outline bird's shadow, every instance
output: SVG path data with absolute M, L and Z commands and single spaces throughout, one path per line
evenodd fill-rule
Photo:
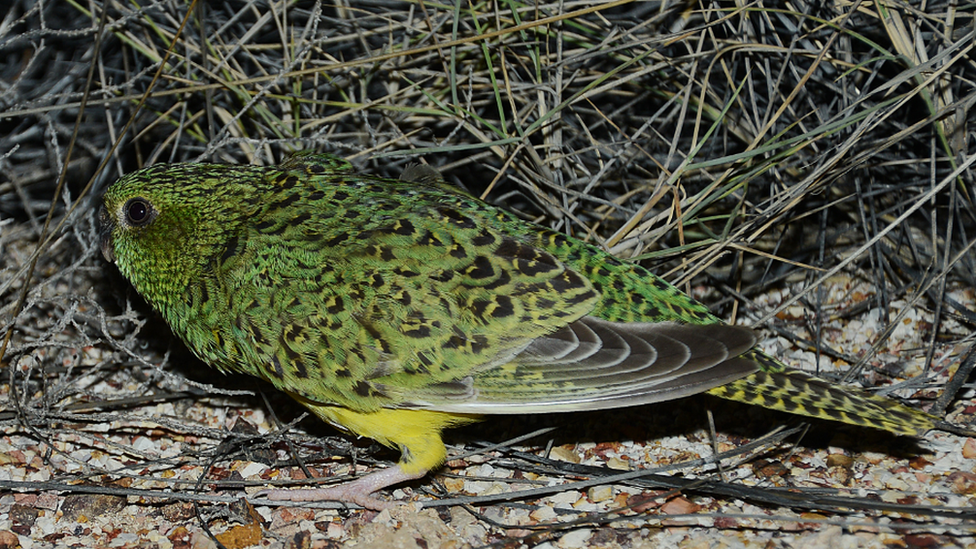
M 445 441 L 473 448 L 496 445 L 538 430 L 545 430 L 538 437 L 518 443 L 520 447 L 535 447 L 540 449 L 584 443 L 605 444 L 631 441 L 644 443 L 671 437 L 683 437 L 690 441 L 710 443 L 711 439 L 708 412 L 713 416 L 717 437 L 725 442 L 738 445 L 762 438 L 776 428 L 806 425 L 799 435 L 787 438 L 779 447 L 788 452 L 794 444 L 813 451 L 840 448 L 849 453 L 877 452 L 900 458 L 914 458 L 925 451 L 914 438 L 896 435 L 874 429 L 809 418 L 729 401 L 706 395 L 696 395 L 672 401 L 621 409 L 571 413 L 494 416 L 486 417 L 484 421 L 448 432 Z

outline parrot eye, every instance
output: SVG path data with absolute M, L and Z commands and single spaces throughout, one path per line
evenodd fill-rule
M 141 226 L 146 224 L 154 218 L 153 209 L 150 203 L 146 200 L 142 198 L 132 198 L 125 204 L 124 209 L 127 220 L 132 226 Z

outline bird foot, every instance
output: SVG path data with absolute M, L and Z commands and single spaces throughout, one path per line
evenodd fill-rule
M 412 474 L 403 472 L 399 464 L 395 466 L 372 473 L 353 481 L 336 486 L 314 489 L 269 489 L 258 492 L 256 496 L 278 501 L 308 502 L 323 501 L 335 501 L 354 504 L 364 508 L 379 511 L 396 507 L 401 502 L 381 500 L 373 497 L 373 493 L 389 486 L 423 477 L 427 471 Z

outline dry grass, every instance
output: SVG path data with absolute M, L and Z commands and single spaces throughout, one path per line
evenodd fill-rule
M 163 487 L 178 489 L 180 499 L 203 501 L 173 471 L 229 465 L 245 446 L 322 445 L 321 433 L 298 428 L 265 436 L 230 428 L 233 416 L 262 421 L 253 383 L 203 375 L 97 251 L 92 199 L 119 175 L 156 162 L 276 163 L 295 150 L 314 149 L 347 156 L 367 172 L 395 177 L 410 163 L 430 163 L 456 184 L 529 218 L 639 261 L 713 305 L 718 315 L 744 317 L 842 365 L 847 380 L 882 386 L 892 382 L 878 353 L 908 315 L 921 310 L 928 328 L 905 354 L 898 394 L 926 407 L 934 400 L 957 421 L 967 421 L 968 385 L 942 386 L 969 348 L 976 311 L 956 294 L 976 286 L 974 182 L 976 76 L 973 5 L 943 2 L 723 3 L 716 2 L 414 3 L 377 0 L 357 3 L 267 2 L 182 3 L 16 3 L 0 24 L 0 317 L 6 390 L 0 421 L 7 442 L 32 449 L 40 461 L 0 485 L 27 494 L 111 492 L 148 505 Z M 826 325 L 875 311 L 878 330 L 860 353 L 819 344 Z M 968 514 L 959 525 L 937 509 L 900 509 L 922 531 L 961 536 L 975 524 Z M 855 308 L 830 308 L 825 297 L 839 274 L 874 288 Z M 140 438 L 182 441 L 173 452 L 136 443 Z M 858 505 L 847 504 L 870 515 L 899 512 Z M 721 499 L 729 493 L 705 490 L 699 493 Z M 771 289 L 789 297 L 768 300 Z M 224 415 L 202 418 L 202 409 Z

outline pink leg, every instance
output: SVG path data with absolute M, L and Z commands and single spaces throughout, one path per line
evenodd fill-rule
M 392 467 L 371 473 L 354 481 L 331 487 L 314 489 L 269 489 L 257 493 L 257 497 L 265 497 L 272 500 L 302 502 L 325 501 L 335 501 L 352 503 L 367 509 L 378 510 L 393 508 L 400 503 L 380 500 L 372 496 L 374 492 L 395 484 L 423 477 L 427 471 L 411 474 L 403 472 L 399 464 Z

